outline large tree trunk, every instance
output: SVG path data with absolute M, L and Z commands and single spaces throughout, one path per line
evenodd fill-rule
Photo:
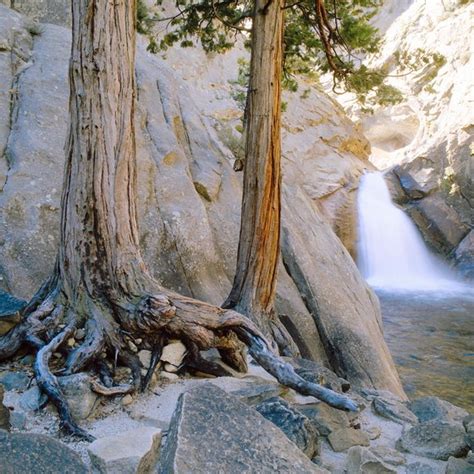
M 92 439 L 74 421 L 57 379 L 49 367 L 52 353 L 62 349 L 65 359 L 58 372 L 64 375 L 87 369 L 94 370 L 100 379 L 93 382 L 93 388 L 104 396 L 135 391 L 140 385 L 145 389 L 158 362 L 162 346 L 170 339 L 181 339 L 188 349 L 186 367 L 216 375 L 229 375 L 229 370 L 202 357 L 200 351 L 217 347 L 223 360 L 233 369 L 243 371 L 247 368 L 243 343 L 248 345 L 251 353 L 260 364 L 284 383 L 298 390 L 315 395 L 342 409 L 355 410 L 355 404 L 343 396 L 304 381 L 270 351 L 263 335 L 250 320 L 234 311 L 220 308 L 182 296 L 161 287 L 149 276 L 139 252 L 136 209 L 136 158 L 134 128 L 134 112 L 135 0 L 76 0 L 72 2 L 73 20 L 73 38 L 70 68 L 70 126 L 67 149 L 61 220 L 61 238 L 56 267 L 52 275 L 23 311 L 21 323 L 0 339 L 0 361 L 9 358 L 25 343 L 36 351 L 35 374 L 39 386 L 57 406 L 65 430 L 88 439 Z M 145 379 L 141 380 L 141 364 L 131 347 L 152 350 L 152 361 Z M 133 382 L 117 384 L 111 375 L 117 362 L 132 368 Z M 86 333 L 83 343 L 72 350 L 63 343 L 82 327 Z
M 275 298 L 277 274 L 280 252 L 281 176 L 281 83 L 283 48 L 283 14 L 284 0 L 255 0 L 252 33 L 250 75 L 246 115 L 246 146 L 241 223 L 236 272 L 232 289 L 224 306 L 235 309 L 251 318 L 270 340 L 274 340 L 282 353 L 286 355 L 294 354 L 297 350 L 288 333 L 280 322 L 275 311 Z

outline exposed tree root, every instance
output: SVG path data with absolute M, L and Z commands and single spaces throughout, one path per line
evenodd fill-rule
M 92 390 L 105 396 L 121 395 L 146 389 L 159 362 L 163 347 L 169 340 L 178 339 L 189 349 L 183 364 L 190 370 L 204 372 L 215 376 L 232 375 L 224 367 L 203 357 L 200 352 L 213 348 L 219 351 L 223 361 L 232 368 L 240 372 L 247 371 L 245 345 L 249 348 L 251 356 L 281 383 L 303 394 L 314 396 L 337 408 L 354 411 L 358 408 L 355 403 L 347 397 L 305 380 L 296 374 L 292 367 L 274 354 L 264 336 L 249 319 L 232 310 L 224 309 L 170 292 L 161 288 L 154 294 L 118 302 L 104 298 L 99 307 L 89 296 L 83 296 L 72 306 L 54 278 L 54 284 L 41 289 L 43 299 L 35 297 L 35 303 L 28 305 L 21 323 L 0 339 L 0 361 L 9 358 L 24 344 L 30 345 L 37 353 L 34 369 L 38 385 L 58 409 L 62 427 L 68 433 L 90 441 L 94 438 L 79 427 L 74 420 L 56 377 L 49 366 L 51 355 L 61 349 L 65 357 L 64 366 L 56 372 L 61 375 L 71 374 L 88 369 L 95 371 L 98 376 L 91 384 Z M 133 341 L 141 349 L 148 349 L 152 352 L 150 366 L 144 378 L 141 374 L 142 365 L 136 355 L 128 348 Z M 131 368 L 132 382 L 128 384 L 114 382 L 114 374 L 117 364 Z M 69 348 L 64 344 L 81 326 L 87 334 L 78 348 Z

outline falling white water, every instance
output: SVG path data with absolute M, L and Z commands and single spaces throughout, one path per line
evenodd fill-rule
M 363 176 L 360 184 L 358 196 L 359 232 L 358 257 L 358 265 L 362 274 L 371 286 L 388 289 L 411 290 L 455 290 L 465 286 L 458 281 L 450 268 L 431 253 L 427 248 L 416 226 L 404 212 L 392 203 L 390 193 L 381 172 L 373 172 Z

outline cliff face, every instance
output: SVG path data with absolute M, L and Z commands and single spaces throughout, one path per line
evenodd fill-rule
M 311 90 L 312 101 L 300 98 L 290 105 L 286 128 L 285 145 L 282 264 L 279 271 L 278 309 L 305 356 L 329 364 L 357 384 L 382 387 L 401 393 L 398 377 L 382 336 L 378 301 L 359 274 L 349 254 L 333 231 L 341 207 L 353 191 L 359 175 L 368 165 L 364 158 L 368 144 L 336 105 L 321 92 Z M 229 290 L 234 271 L 240 219 L 241 175 L 232 170 L 233 155 L 212 125 L 230 126 L 223 116 L 236 117 L 239 112 L 229 93 L 225 76 L 219 87 L 209 83 L 203 100 L 198 80 L 186 80 L 166 62 L 139 47 L 137 58 L 138 103 L 136 117 L 139 170 L 139 220 L 143 253 L 154 275 L 170 288 L 217 304 L 221 303 Z M 0 5 L 0 58 L 2 62 L 1 103 L 6 113 L 0 115 L 1 142 L 0 219 L 0 274 L 2 287 L 19 296 L 29 297 L 51 270 L 55 257 L 63 167 L 64 143 L 67 128 L 68 68 L 70 32 L 61 26 L 43 25 L 40 33 L 33 36 L 24 17 Z M 319 123 L 324 126 L 307 129 Z
M 430 245 L 436 250 L 453 259 L 465 274 L 474 276 L 474 255 L 472 225 L 474 218 L 474 160 L 472 147 L 474 127 L 474 90 L 473 83 L 474 57 L 472 53 L 472 44 L 474 7 L 473 3 L 454 0 L 414 0 L 407 2 L 386 2 L 374 24 L 386 29 L 380 54 L 375 58 L 368 58 L 367 63 L 376 66 L 386 65 L 392 77 L 388 81 L 404 93 L 403 103 L 387 108 L 377 108 L 373 116 L 363 116 L 353 107 L 350 113 L 360 120 L 364 132 L 372 145 L 371 161 L 382 169 L 398 166 L 391 178 L 402 190 L 404 203 Z M 416 63 L 412 72 L 398 65 L 396 58 L 412 58 Z M 404 184 L 413 180 L 411 187 L 419 188 L 417 198 Z M 429 66 L 420 58 L 425 55 L 437 58 Z

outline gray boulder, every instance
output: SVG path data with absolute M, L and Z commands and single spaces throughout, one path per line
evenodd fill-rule
M 450 422 L 457 422 L 461 423 L 469 414 L 467 411 L 448 402 L 433 396 L 419 398 L 407 404 L 409 408 L 418 418 L 420 422 L 435 420 L 440 420 Z
M 161 430 L 151 427 L 141 427 L 136 429 L 125 432 L 118 435 L 101 438 L 93 442 L 88 448 L 89 457 L 95 470 L 102 474 L 147 474 L 153 471 L 159 456 L 161 437 Z
M 325 403 L 322 402 L 317 404 L 296 405 L 297 410 L 306 416 L 322 436 L 327 436 L 332 432 L 341 428 L 350 428 L 350 422 L 347 414 L 344 412 L 331 407 Z
M 62 474 L 66 472 L 69 474 L 87 474 L 88 470 L 78 454 L 60 442 L 48 436 L 30 433 L 19 433 L 11 434 L 0 430 L 0 446 L 1 472 L 7 474 L 41 473 L 48 474 Z
M 472 474 L 474 471 L 474 466 L 463 459 L 459 459 L 454 457 L 450 457 L 447 464 L 445 474 Z
M 79 420 L 85 419 L 92 415 L 98 403 L 98 395 L 91 390 L 91 379 L 89 375 L 85 373 L 79 373 L 67 376 L 58 377 L 58 381 L 71 410 L 72 416 Z
M 390 399 L 379 397 L 375 397 L 372 403 L 372 407 L 374 412 L 379 415 L 400 424 L 406 424 L 404 423 L 415 424 L 418 422 L 417 416 L 408 409 L 403 402 L 401 402 L 395 399 Z
M 301 413 L 291 406 L 284 400 L 278 397 L 274 397 L 259 404 L 255 408 L 259 413 L 276 426 L 311 459 L 319 453 L 318 433 L 313 424 Z
M 211 384 L 202 384 L 181 395 L 178 405 L 173 416 L 167 438 L 160 456 L 158 472 L 164 474 L 177 473 L 182 474 L 191 473 L 196 474 L 224 472 L 252 473 L 257 472 L 266 474 L 277 472 L 302 473 L 322 472 L 279 429 L 253 409 Z
M 31 380 L 31 378 L 28 374 L 24 372 L 10 371 L 2 371 L 0 374 L 0 385 L 2 385 L 6 391 L 14 390 L 21 391 L 25 390 L 28 386 Z
M 425 457 L 442 460 L 448 460 L 449 456 L 460 457 L 466 455 L 469 450 L 465 436 L 465 431 L 462 425 L 449 423 L 442 421 L 433 420 L 420 423 L 404 431 L 399 441 L 400 447 L 410 453 Z
M 413 462 L 415 463 L 410 463 L 406 468 L 406 474 L 437 474 L 440 472 L 439 471 L 430 465 L 420 462 Z
M 369 446 L 370 442 L 367 434 L 361 430 L 357 430 L 353 428 L 341 428 L 330 433 L 328 437 L 329 443 L 334 451 L 337 452 L 345 451 L 354 446 Z
M 19 400 L 19 405 L 22 410 L 31 411 L 35 411 L 39 409 L 42 405 L 48 401 L 47 396 L 41 392 L 38 386 L 34 386 L 29 389 L 22 394 Z

